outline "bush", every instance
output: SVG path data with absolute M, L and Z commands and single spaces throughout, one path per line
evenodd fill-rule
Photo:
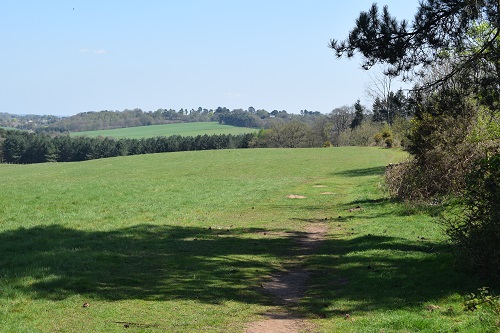
M 446 233 L 457 247 L 458 253 L 469 265 L 473 270 L 497 280 L 500 276 L 500 155 L 497 151 L 497 154 L 479 161 L 467 178 L 465 192 L 462 200 L 465 207 L 463 214 L 452 219 L 447 219 L 443 221 L 446 228 Z
M 385 126 L 382 131 L 379 132 L 374 135 L 374 138 L 376 145 L 385 145 L 385 147 L 390 148 L 397 146 L 397 143 L 393 135 L 391 128 L 386 125 Z
M 478 143 L 464 143 L 455 146 L 443 147 L 437 148 L 427 152 L 425 161 L 414 157 L 403 163 L 391 166 L 386 169 L 385 176 L 385 183 L 390 195 L 406 201 L 416 201 L 420 202 L 431 201 L 439 197 L 444 197 L 450 195 L 454 195 L 461 196 L 465 187 L 466 177 L 473 168 L 475 162 L 485 158 L 499 149 L 498 144 L 494 141 Z
M 386 140 L 384 141 L 387 148 L 392 148 L 394 144 L 394 139 L 392 137 L 388 137 L 384 139 Z

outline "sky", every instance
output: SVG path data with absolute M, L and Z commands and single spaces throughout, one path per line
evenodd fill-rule
M 354 104 L 358 98 L 366 105 L 372 104 L 365 90 L 379 70 L 365 71 L 360 68 L 361 59 L 337 59 L 328 45 L 330 39 L 346 39 L 360 11 L 367 11 L 374 1 L 380 6 L 388 5 L 391 13 L 399 19 L 412 19 L 418 5 L 418 0 L 341 0 L 136 0 L 0 0 L 0 112 L 68 116 L 87 111 L 119 110 L 139 108 L 145 111 L 164 109 L 230 108 L 280 110 L 298 114 L 303 109 L 328 113 L 336 107 Z

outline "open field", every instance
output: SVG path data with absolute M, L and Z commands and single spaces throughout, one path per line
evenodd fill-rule
M 159 125 L 144 126 L 104 130 L 80 132 L 75 132 L 71 133 L 71 136 L 81 136 L 96 137 L 100 136 L 118 138 L 145 138 L 161 136 L 169 136 L 173 135 L 190 136 L 222 134 L 231 134 L 235 135 L 240 134 L 252 133 L 257 131 L 256 129 L 230 126 L 228 125 L 224 125 L 214 122 L 194 122 L 192 123 L 183 123 Z
M 272 296 L 262 292 L 261 284 L 291 261 L 300 262 L 311 274 L 310 287 L 305 296 L 292 311 L 308 321 L 316 332 L 497 332 L 495 319 L 482 311 L 464 312 L 461 307 L 464 295 L 483 286 L 454 268 L 452 258 L 431 210 L 412 212 L 404 206 L 386 199 L 379 187 L 384 165 L 404 159 L 405 154 L 399 151 L 379 148 L 346 147 L 315 149 L 255 149 L 185 152 L 121 157 L 74 163 L 56 163 L 29 165 L 0 165 L 0 332 L 243 332 L 247 323 L 258 319 L 261 314 L 280 307 Z M 320 222 L 327 225 L 326 237 L 314 253 L 299 255 L 296 239 L 306 227 Z M 306 197 L 290 200 L 289 195 Z

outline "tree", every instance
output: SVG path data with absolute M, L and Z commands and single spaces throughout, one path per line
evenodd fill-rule
M 410 78 L 412 74 L 418 74 L 420 66 L 426 67 L 437 63 L 444 59 L 459 56 L 460 60 L 451 72 L 435 81 L 429 83 L 428 87 L 439 84 L 460 73 L 464 69 L 468 68 L 484 61 L 496 64 L 494 76 L 489 75 L 487 81 L 493 80 L 498 87 L 498 77 L 500 72 L 498 43 L 500 19 L 500 2 L 496 0 L 479 0 L 475 1 L 453 0 L 422 0 L 411 26 L 405 19 L 399 22 L 396 18 L 391 16 L 387 6 L 384 7 L 381 15 L 375 3 L 368 12 L 361 12 L 357 20 L 354 29 L 350 31 L 348 39 L 340 41 L 334 39 L 330 40 L 330 47 L 335 50 L 337 56 L 353 57 L 356 52 L 360 52 L 364 57 L 363 68 L 368 69 L 377 64 L 384 64 L 388 65 L 385 72 L 390 76 L 396 76 L 402 73 L 406 78 Z M 486 29 L 481 33 L 481 37 L 471 41 L 470 34 L 478 24 L 486 25 Z M 481 82 L 489 86 L 493 82 Z
M 262 119 L 264 119 L 269 118 L 270 114 L 266 110 L 262 109 L 260 109 L 256 111 L 256 115 L 260 117 Z
M 363 114 L 364 108 L 361 104 L 359 98 L 354 105 L 355 113 L 354 112 L 354 117 L 350 125 L 351 129 L 354 129 L 361 125 L 363 121 L 364 117 L 364 112 Z
M 372 108 L 373 114 L 372 121 L 379 122 L 384 122 L 390 125 L 392 125 L 397 116 L 398 117 L 405 119 L 411 114 L 407 100 L 407 99 L 402 90 L 400 89 L 395 93 L 390 91 L 384 99 L 376 98 L 373 104 Z
M 338 145 L 338 138 L 342 132 L 348 130 L 353 118 L 353 106 L 341 106 L 343 107 L 336 108 L 329 114 L 329 118 L 331 126 L 331 134 L 332 136 L 330 142 L 335 145 Z

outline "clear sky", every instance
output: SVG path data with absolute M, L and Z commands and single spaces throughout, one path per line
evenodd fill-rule
M 355 102 L 359 98 L 368 105 L 365 88 L 370 82 L 369 74 L 361 69 L 359 60 L 337 60 L 327 45 L 331 38 L 345 39 L 360 11 L 367 10 L 374 1 L 370 0 L 172 0 L 0 0 L 0 113 L 71 115 L 81 112 L 140 108 L 145 111 L 167 108 L 179 109 L 227 107 L 231 109 L 253 107 L 270 111 L 274 109 L 297 113 L 304 109 L 326 113 L 337 107 Z M 376 3 L 386 5 L 400 19 L 412 19 L 418 5 L 418 0 L 384 0 Z

